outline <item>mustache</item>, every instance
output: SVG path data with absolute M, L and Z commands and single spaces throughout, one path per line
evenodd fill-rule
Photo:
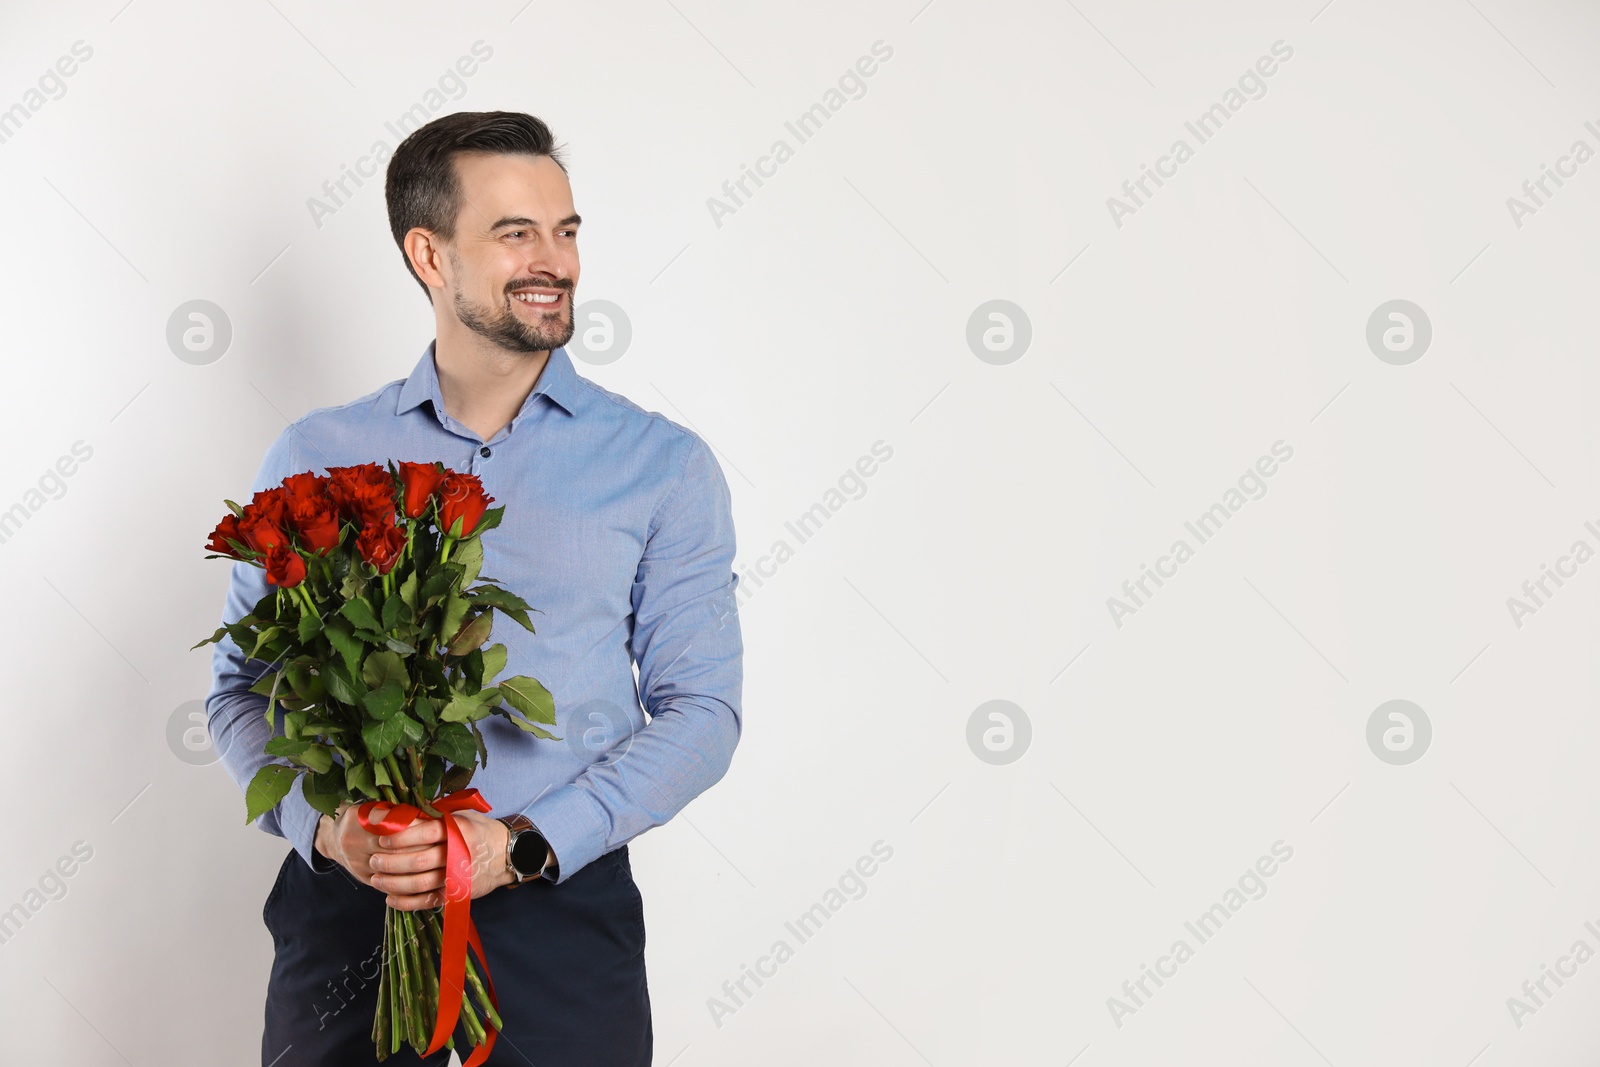
M 525 279 L 511 284 L 506 290 L 507 296 L 519 289 L 532 287 L 555 288 L 569 292 L 573 290 L 574 284 L 571 279 Z

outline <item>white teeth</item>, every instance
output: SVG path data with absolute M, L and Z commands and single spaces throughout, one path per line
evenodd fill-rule
M 524 302 L 546 304 L 555 302 L 560 299 L 560 294 L 517 293 L 513 294 L 514 298 Z

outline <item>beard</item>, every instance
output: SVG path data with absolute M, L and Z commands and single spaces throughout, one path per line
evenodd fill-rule
M 498 308 L 481 307 L 470 302 L 458 287 L 453 294 L 454 311 L 463 325 L 497 346 L 510 351 L 529 353 L 550 350 L 564 346 L 570 341 L 575 331 L 573 304 L 574 288 L 570 282 L 559 281 L 543 284 L 564 290 L 563 310 L 542 312 L 535 323 L 526 322 L 510 305 L 514 299 L 509 292 L 504 294 L 504 303 Z

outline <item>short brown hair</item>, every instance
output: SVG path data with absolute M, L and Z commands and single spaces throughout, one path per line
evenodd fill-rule
M 422 227 L 449 241 L 455 237 L 455 221 L 461 207 L 461 191 L 453 160 L 457 153 L 474 152 L 547 156 L 566 173 L 567 169 L 548 126 L 537 117 L 516 111 L 456 112 L 428 122 L 407 136 L 394 152 L 386 171 L 385 195 L 391 231 L 409 271 L 431 301 L 431 291 L 416 272 L 404 250 L 404 238 L 412 228 Z

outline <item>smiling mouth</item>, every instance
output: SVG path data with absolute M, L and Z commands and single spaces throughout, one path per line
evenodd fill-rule
M 510 294 L 512 299 L 528 305 L 545 309 L 553 309 L 559 305 L 565 292 L 559 290 L 544 290 L 535 289 L 517 291 Z

